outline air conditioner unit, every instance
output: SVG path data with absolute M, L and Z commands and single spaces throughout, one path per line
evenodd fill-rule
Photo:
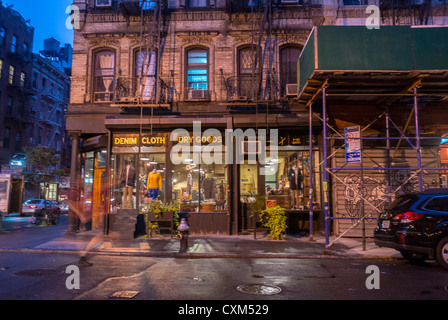
M 189 89 L 187 99 L 192 100 L 208 100 L 210 99 L 209 92 L 208 90 Z
M 298 93 L 297 84 L 287 84 L 286 87 L 286 96 L 297 96 Z
M 111 7 L 112 5 L 112 0 L 96 0 L 96 6 L 99 7 Z

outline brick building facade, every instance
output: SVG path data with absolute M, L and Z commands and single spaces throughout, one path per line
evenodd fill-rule
M 310 1 L 280 1 L 184 0 L 162 1 L 101 0 L 74 0 L 79 26 L 75 31 L 71 99 L 67 115 L 67 129 L 72 137 L 71 185 L 75 191 L 72 197 L 80 209 L 90 217 L 94 227 L 101 226 L 107 213 L 108 228 L 114 228 L 108 218 L 129 216 L 128 236 L 132 236 L 135 219 L 142 207 L 150 203 L 154 195 L 164 202 L 179 201 L 181 214 L 188 218 L 194 232 L 234 234 L 254 227 L 248 204 L 255 194 L 266 194 L 268 199 L 286 208 L 291 222 L 300 218 L 300 213 L 309 205 L 307 180 L 300 182 L 298 188 L 293 187 L 291 177 L 293 168 L 306 176 L 310 159 L 308 139 L 318 140 L 319 130 L 309 136 L 307 111 L 297 97 L 297 61 L 312 28 L 317 25 L 364 25 L 368 15 L 365 11 L 367 4 L 377 4 L 373 1 L 355 5 L 344 0 L 345 6 L 334 0 Z M 201 127 L 198 149 L 204 151 L 209 142 L 224 139 L 226 130 L 253 129 L 256 136 L 259 129 L 277 130 L 279 142 L 278 156 L 274 157 L 270 154 L 260 163 L 245 162 L 240 164 L 208 163 L 192 154 L 179 164 L 170 157 L 178 144 L 184 140 L 196 141 L 198 123 Z M 417 7 L 419 15 L 412 16 L 399 8 L 385 9 L 382 24 L 408 23 L 397 19 L 407 17 L 412 24 L 426 23 L 427 18 L 436 24 L 443 20 L 443 14 L 435 9 L 430 17 L 422 7 Z M 316 143 L 312 165 L 317 167 L 322 156 Z M 152 173 L 161 175 L 162 187 L 151 185 Z M 229 150 L 223 147 L 215 152 L 223 159 Z M 318 212 L 321 208 L 321 200 L 316 196 L 314 206 Z M 247 153 L 244 144 L 230 147 Z M 295 221 L 289 226 L 291 232 L 298 232 Z M 318 177 L 314 190 L 321 191 Z M 172 134 L 177 129 L 183 129 L 182 133 Z

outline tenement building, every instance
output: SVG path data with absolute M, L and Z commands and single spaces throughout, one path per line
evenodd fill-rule
M 308 217 L 309 207 L 314 211 L 316 229 L 323 218 L 323 191 L 327 186 L 322 184 L 322 121 L 313 116 L 311 131 L 309 111 L 306 101 L 298 97 L 299 58 L 313 27 L 329 25 L 365 25 L 371 14 L 366 9 L 369 4 L 377 5 L 379 19 L 373 22 L 383 25 L 443 24 L 443 3 L 436 2 L 430 11 L 424 4 L 401 7 L 387 1 L 287 0 L 242 1 L 226 0 L 171 0 L 149 1 L 121 0 L 75 0 L 73 10 L 75 31 L 71 95 L 67 116 L 67 127 L 72 139 L 71 185 L 72 189 L 72 215 L 93 228 L 105 226 L 107 231 L 114 230 L 127 237 L 133 238 L 138 215 L 157 201 L 178 206 L 179 216 L 187 219 L 191 232 L 202 233 L 236 234 L 250 230 L 257 226 L 250 203 L 260 195 L 266 195 L 266 206 L 278 205 L 286 210 L 288 217 L 288 233 L 298 233 L 309 229 Z M 310 98 L 319 92 L 301 93 Z M 72 218 L 70 229 L 76 228 L 77 222 Z

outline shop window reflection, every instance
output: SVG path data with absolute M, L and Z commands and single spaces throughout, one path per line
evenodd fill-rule
M 114 205 L 116 205 L 117 209 L 132 209 L 136 207 L 136 193 L 137 173 L 135 165 L 136 155 L 115 155 L 113 159 L 113 183 L 112 198 L 111 200 Z
M 265 185 L 267 200 L 275 200 L 276 204 L 286 209 L 295 209 L 304 210 L 309 208 L 309 185 L 310 163 L 309 152 L 298 149 L 294 150 L 290 149 L 286 151 L 285 150 L 279 151 L 277 157 L 267 157 L 265 160 Z M 318 161 L 318 151 L 313 151 L 313 194 L 319 194 L 320 178 L 318 170 L 319 166 Z M 319 208 L 320 199 L 314 196 L 313 197 L 314 208 Z
M 185 163 L 174 165 L 172 172 L 173 200 L 180 201 L 180 212 L 214 212 L 227 210 L 227 165 L 216 163 L 208 164 L 202 163 L 198 164 L 194 163 L 192 159 L 186 159 Z
M 165 188 L 165 173 L 166 169 L 165 164 L 165 154 L 141 154 L 140 157 L 139 171 L 140 187 L 140 204 L 147 204 L 154 200 L 159 200 L 166 203 Z

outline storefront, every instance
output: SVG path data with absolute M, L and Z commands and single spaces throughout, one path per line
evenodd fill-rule
M 147 205 L 153 201 L 158 200 L 166 204 L 176 204 L 179 208 L 179 216 L 187 219 L 192 233 L 207 234 L 232 234 L 253 228 L 252 214 L 247 205 L 259 194 L 266 194 L 267 205 L 279 205 L 287 210 L 291 223 L 290 232 L 298 232 L 297 221 L 300 213 L 307 218 L 309 204 L 308 197 L 310 160 L 307 135 L 291 134 L 282 130 L 278 136 L 278 147 L 273 150 L 268 141 L 262 160 L 258 148 L 251 159 L 249 152 L 243 150 L 243 146 L 247 144 L 247 138 L 239 145 L 236 139 L 232 142 L 226 141 L 226 129 L 208 129 L 200 131 L 181 129 L 137 133 L 133 132 L 118 131 L 110 133 L 110 203 L 109 212 L 112 217 L 110 225 L 111 230 L 116 229 L 116 218 L 124 212 L 132 212 L 135 216 Z M 95 192 L 101 185 L 98 181 L 100 175 L 97 156 L 90 155 L 85 158 L 84 179 L 84 196 L 87 204 L 95 203 Z M 317 149 L 313 151 L 315 180 L 318 184 L 314 186 L 314 209 L 318 210 L 320 206 L 320 181 L 318 168 L 319 154 Z M 233 161 L 240 150 L 243 157 L 241 161 Z M 295 174 L 300 176 L 298 181 L 292 181 Z M 259 145 L 267 141 L 254 140 Z M 233 154 L 233 159 L 228 158 L 229 154 Z M 87 199 L 92 194 L 92 200 Z
M 156 199 L 165 204 L 175 204 L 179 209 L 179 217 L 187 219 L 191 232 L 197 234 L 236 234 L 252 230 L 256 225 L 249 204 L 258 195 L 266 195 L 266 206 L 280 206 L 286 210 L 288 218 L 288 234 L 307 230 L 309 226 L 305 225 L 309 218 L 309 182 L 313 180 L 313 209 L 316 214 L 320 209 L 320 177 L 319 164 L 321 158 L 317 141 L 317 133 L 313 137 L 313 154 L 310 158 L 308 127 L 274 127 L 253 129 L 246 123 L 239 128 L 232 128 L 233 123 L 226 118 L 200 122 L 199 129 L 192 120 L 179 119 L 175 126 L 171 123 L 151 129 L 146 125 L 141 129 L 129 119 L 106 118 L 106 126 L 110 133 L 81 140 L 80 153 L 80 201 L 82 212 L 91 218 L 92 229 L 104 226 L 106 232 L 126 233 L 127 239 L 133 236 L 138 214 Z M 314 179 L 308 179 L 311 171 Z

